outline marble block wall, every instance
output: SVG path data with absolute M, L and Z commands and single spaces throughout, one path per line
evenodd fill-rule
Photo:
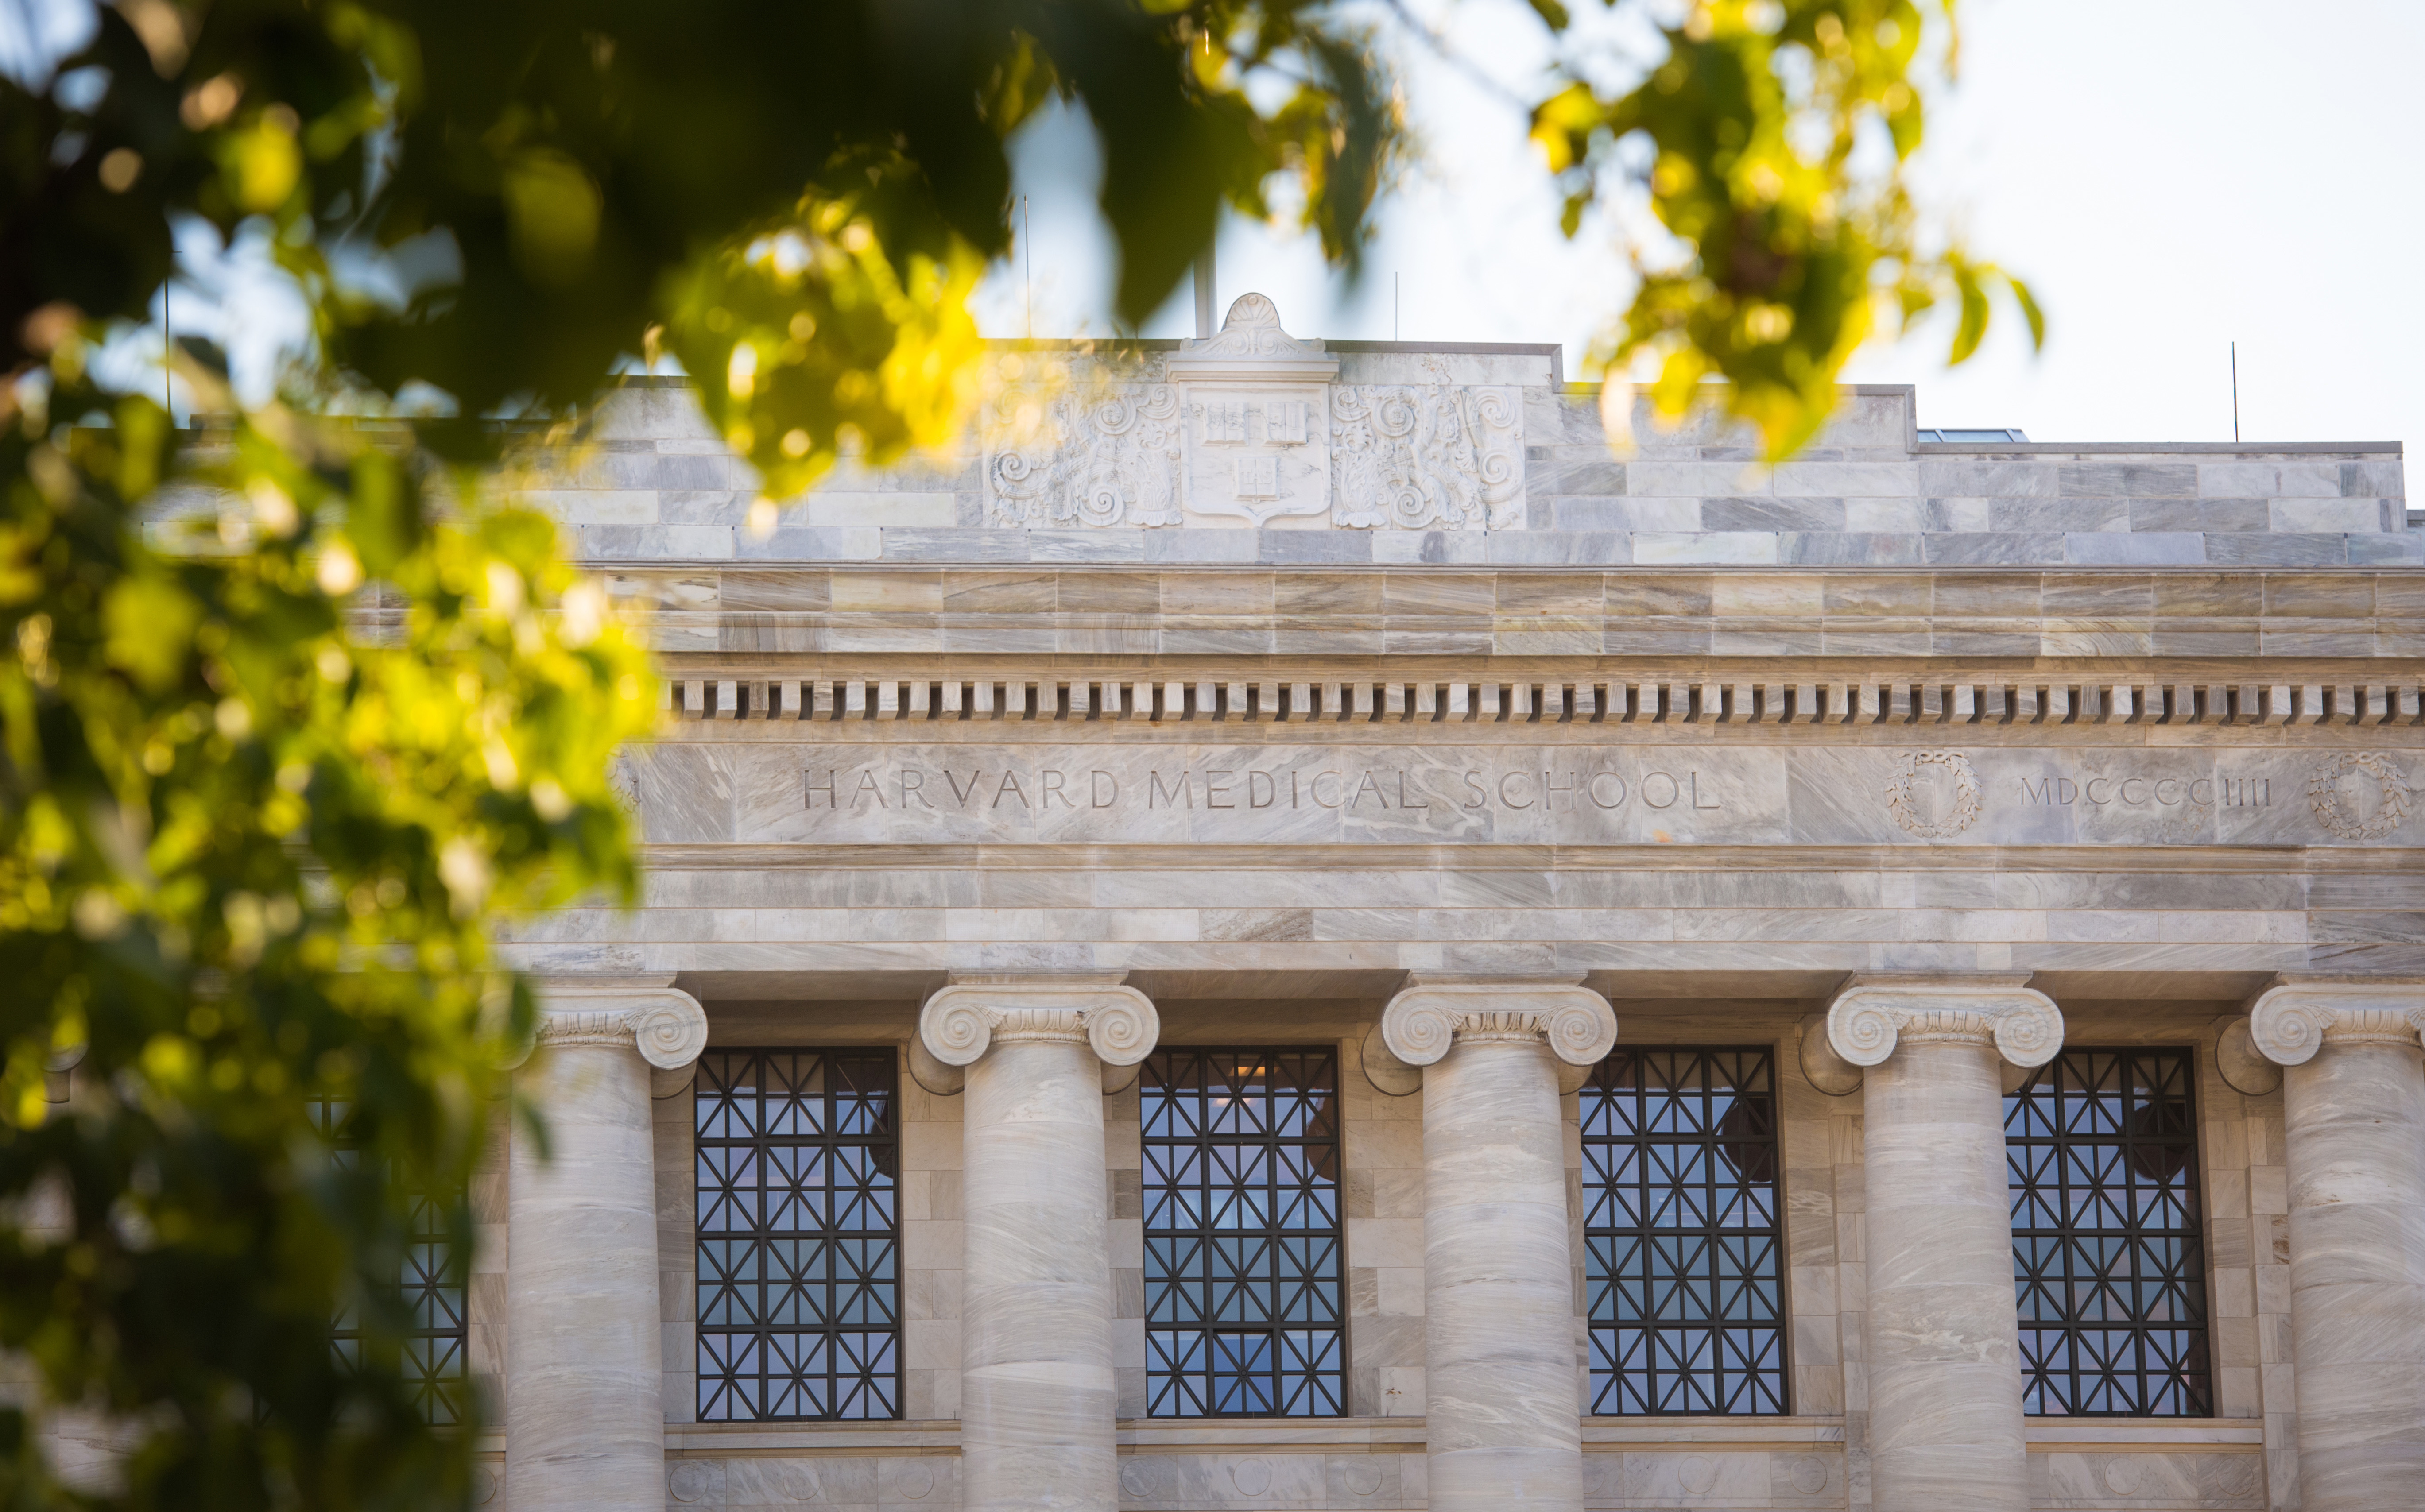
M 995 499 L 988 443 L 974 434 L 954 450 L 878 469 L 845 463 L 759 534 L 746 525 L 758 480 L 712 433 L 684 379 L 634 378 L 606 398 L 576 446 L 532 456 L 509 485 L 572 532 L 575 554 L 598 563 L 729 560 L 918 563 L 1412 563 L 1541 565 L 2220 566 L 2417 565 L 2425 559 L 2425 532 L 2408 530 L 2401 458 L 2396 444 L 2117 445 L 1919 443 L 1914 431 L 1915 391 L 1906 386 L 1847 388 L 1839 414 L 1802 454 L 1774 468 L 1760 463 L 1755 437 L 1709 416 L 1663 430 L 1637 399 L 1630 447 L 1612 451 L 1597 386 L 1564 384 L 1550 348 L 1515 346 L 1448 352 L 1413 344 L 1341 344 L 1341 385 L 1410 394 L 1521 395 L 1510 426 L 1477 429 L 1479 451 L 1504 448 L 1514 508 L 1443 528 L 1368 527 L 1373 515 L 1342 472 L 1329 519 L 1154 524 L 1031 523 Z M 1405 460 L 1441 475 L 1453 493 L 1496 473 L 1446 449 Z M 1102 465 L 1127 476 L 1139 463 L 1125 439 L 1099 441 Z M 1144 343 L 1148 368 L 1169 344 Z
M 962 1099 L 930 1094 L 905 1072 L 899 1082 L 902 1102 L 901 1198 L 905 1373 L 904 1419 L 915 1422 L 955 1421 L 959 1414 L 962 1275 L 963 1160 Z

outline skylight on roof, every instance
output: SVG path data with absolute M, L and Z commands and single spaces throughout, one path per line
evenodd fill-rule
M 1921 442 L 1989 443 L 2005 442 L 2026 442 L 2029 439 L 2020 428 L 1924 428 L 1918 429 L 1918 440 Z

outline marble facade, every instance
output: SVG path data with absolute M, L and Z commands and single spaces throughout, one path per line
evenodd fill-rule
M 1373 1508 L 2331 1509 L 2425 1504 L 2425 576 L 2396 449 L 1922 444 L 1907 390 L 1859 389 L 1804 458 L 1766 469 L 1722 426 L 1607 442 L 1599 394 L 1564 382 L 1552 348 L 1322 344 L 1289 336 L 1266 303 L 1212 343 L 1068 353 L 1020 347 L 962 456 L 843 475 L 752 538 L 748 482 L 672 385 L 634 385 L 607 402 L 586 443 L 520 481 L 648 626 L 669 676 L 661 734 L 620 766 L 648 855 L 643 904 L 518 920 L 507 950 L 549 987 L 550 1035 L 527 1070 L 562 1129 L 553 1165 L 516 1146 L 474 1195 L 492 1245 L 472 1289 L 471 1365 L 491 1405 L 485 1505 L 1031 1509 Z M 703 1047 L 891 1046 L 899 1056 L 900 1417 L 877 1422 L 696 1422 L 691 1058 Z M 1150 1412 L 1137 1064 L 1155 1047 L 1275 1044 L 1336 1050 L 1347 1321 L 1341 1415 L 1175 1419 Z M 1611 1047 L 1716 1044 L 1773 1052 L 1790 1412 L 1752 1416 L 1589 1414 L 1581 1086 Z M 2211 1416 L 2031 1416 L 2020 1390 L 2002 1097 L 2064 1046 L 2176 1047 L 2192 1055 Z

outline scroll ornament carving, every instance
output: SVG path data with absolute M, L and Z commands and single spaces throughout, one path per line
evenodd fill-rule
M 2248 1017 L 2249 1035 L 2258 1052 L 2279 1066 L 2297 1066 L 2311 1060 L 2325 1044 L 2393 1044 L 2417 1047 L 2425 1037 L 2425 983 L 2286 983 L 2270 988 L 2255 1001 Z
M 1866 1068 L 1883 1064 L 1902 1042 L 1992 1042 L 2004 1059 L 2020 1068 L 2034 1068 L 2049 1062 L 2062 1048 L 2064 1027 L 2060 1009 L 2043 994 L 2019 986 L 1970 986 L 1959 983 L 1856 983 L 1838 995 L 1826 1016 L 1826 1042 L 1839 1057 L 1853 1066 Z
M 965 1068 L 978 1062 L 994 1042 L 1053 1041 L 1086 1044 L 1107 1066 L 1125 1067 L 1140 1063 L 1159 1040 L 1159 1020 L 1150 1001 L 1132 988 L 1114 987 L 1052 991 L 1050 1003 L 1021 1004 L 1017 1000 L 1039 989 L 952 986 L 933 995 L 921 1012 L 920 1036 L 928 1052 L 945 1066 Z
M 1044 528 L 1172 525 L 1181 523 L 1179 475 L 1184 427 L 1179 391 L 1167 383 L 1058 387 L 1043 383 L 1008 385 L 988 407 L 983 424 L 989 442 L 986 476 L 988 511 L 995 525 Z
M 1951 839 L 1967 830 L 1981 812 L 1983 793 L 1976 772 L 1966 755 L 1951 750 L 1915 750 L 1888 785 L 1886 798 L 1893 817 L 1905 831 L 1923 839 Z M 1949 799 L 1934 803 L 1918 792 L 1919 783 L 1936 776 L 1951 784 Z
M 549 991 L 542 988 L 542 1006 L 536 1039 L 536 1045 L 634 1049 L 654 1069 L 675 1072 L 690 1066 L 707 1047 L 708 1024 L 704 1009 L 688 994 L 669 988 L 645 989 L 623 988 Z
M 2357 841 L 2379 840 L 2399 828 L 2410 815 L 2414 795 L 2398 762 L 2382 751 L 2343 752 L 2323 758 L 2311 771 L 2307 792 L 2312 812 L 2327 830 L 2340 838 Z M 2374 789 L 2372 804 L 2353 810 L 2343 785 L 2353 777 Z
M 1521 528 L 1523 479 L 1519 396 L 1515 389 L 1421 386 L 1338 385 L 1331 397 L 1334 523 L 1341 527 L 1472 530 Z
M 1450 984 L 1409 988 L 1391 1000 L 1381 1017 L 1381 1033 L 1388 1050 L 1405 1065 L 1419 1067 L 1438 1063 L 1457 1040 L 1471 1042 L 1546 1041 L 1555 1056 L 1570 1065 L 1588 1066 L 1605 1057 L 1615 1044 L 1618 1027 L 1614 1013 L 1605 997 L 1578 986 L 1541 987 L 1524 984 Z

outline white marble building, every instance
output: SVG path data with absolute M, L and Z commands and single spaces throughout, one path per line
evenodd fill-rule
M 628 387 L 533 491 L 650 627 L 673 680 L 662 737 L 626 764 L 650 863 L 644 906 L 523 920 L 510 950 L 548 984 L 549 1026 L 528 1076 L 554 1119 L 554 1163 L 511 1150 L 474 1194 L 487 1231 L 461 1334 L 492 1507 L 1341 1509 L 2368 1509 L 2425 1505 L 2425 533 L 2407 520 L 2399 447 L 1922 443 L 1907 389 L 1856 389 L 1811 452 L 1772 470 L 1716 426 L 1607 447 L 1597 392 L 1562 382 L 1555 349 L 1300 342 L 1251 296 L 1213 339 L 1100 352 L 1005 348 L 985 422 L 957 461 L 846 475 L 753 535 L 750 483 L 676 384 Z

